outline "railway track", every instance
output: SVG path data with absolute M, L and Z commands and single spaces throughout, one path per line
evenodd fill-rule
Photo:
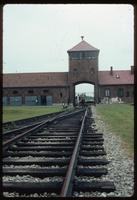
M 42 121 L 55 116 L 58 114 L 60 114 L 66 112 L 70 112 L 68 111 L 61 111 L 59 112 L 51 113 L 43 115 L 37 116 L 36 116 L 29 118 L 18 120 L 6 122 L 4 122 L 2 126 L 3 126 L 3 132 L 6 133 L 13 131 L 16 129 L 21 129 L 26 127 L 30 125 L 32 125 L 39 122 L 43 122 Z M 71 113 L 71 110 L 70 111 Z
M 10 144 L 9 143 L 10 139 L 13 139 L 14 141 L 14 137 L 19 135 L 20 134 L 25 132 L 26 131 L 30 130 L 35 127 L 39 125 L 44 122 L 45 123 L 51 120 L 53 120 L 57 117 L 62 116 L 64 116 L 64 114 L 68 114 L 72 112 L 71 110 L 69 111 L 68 111 L 53 113 L 49 114 L 35 117 L 30 118 L 21 120 L 18 120 L 16 123 L 20 125 L 18 128 L 9 130 L 4 132 L 3 133 L 2 138 L 3 142 L 3 146 L 6 146 L 6 143 Z M 7 123 L 3 123 L 6 124 L 10 124 L 13 122 L 9 122 Z M 21 123 L 23 124 L 21 127 Z M 73 112 L 75 111 L 74 109 Z
M 30 196 L 36 195 L 41 197 L 59 196 L 63 197 L 70 196 L 70 197 L 74 196 L 74 192 L 89 192 L 93 191 L 110 192 L 114 191 L 115 189 L 114 183 L 109 180 L 105 181 L 100 181 L 99 178 L 107 174 L 107 165 L 109 162 L 105 157 L 106 153 L 103 146 L 103 136 L 101 133 L 97 133 L 90 108 L 80 110 L 54 118 L 42 123 L 28 131 L 20 134 L 21 136 L 15 140 L 11 142 L 3 144 L 3 189 L 4 195 L 12 193 L 20 197 L 29 195 Z

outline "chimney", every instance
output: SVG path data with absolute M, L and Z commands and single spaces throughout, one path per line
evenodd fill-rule
M 110 70 L 110 75 L 113 75 L 113 67 L 111 65 Z
M 84 37 L 85 36 L 81 36 L 82 42 Z
M 131 74 L 134 74 L 134 66 L 131 66 Z

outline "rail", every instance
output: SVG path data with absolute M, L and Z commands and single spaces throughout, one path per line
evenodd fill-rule
M 35 195 L 36 192 L 39 197 L 44 193 L 45 197 L 59 196 L 62 197 L 74 197 L 75 195 L 81 195 L 81 192 L 91 192 L 95 191 L 104 192 L 113 192 L 115 189 L 114 183 L 102 177 L 108 173 L 108 170 L 105 166 L 110 162 L 105 158 L 106 152 L 103 145 L 103 133 L 98 133 L 95 126 L 95 122 L 92 116 L 92 111 L 90 108 L 86 108 L 69 113 L 62 114 L 59 116 L 55 116 L 40 124 L 39 127 L 33 127 L 31 131 L 27 130 L 16 137 L 16 141 L 10 141 L 11 143 L 7 143 L 7 147 L 4 147 L 5 151 L 3 151 L 3 191 L 10 195 L 10 192 L 16 196 L 17 195 L 21 197 L 25 195 L 25 197 Z M 14 139 L 12 138 L 8 140 Z
M 87 109 L 86 109 L 82 122 L 82 123 L 79 134 L 78 135 L 78 136 L 74 149 L 70 162 L 68 168 L 66 175 L 65 180 L 63 184 L 62 189 L 60 195 L 61 197 L 65 197 L 73 195 L 72 194 L 73 179 L 75 174 L 77 162 L 77 157 L 78 159 L 80 145 L 83 131 L 85 119 L 87 114 Z
M 3 151 L 5 151 L 8 147 L 10 145 L 14 143 L 18 140 L 22 138 L 27 135 L 27 136 L 31 134 L 33 131 L 33 133 L 35 132 L 44 126 L 45 126 L 52 123 L 53 121 L 58 120 L 69 117 L 83 111 L 83 109 L 80 110 L 71 112 L 72 113 L 66 113 L 66 112 L 62 114 L 62 113 L 56 116 L 52 117 L 49 119 L 43 121 L 39 123 L 37 123 L 34 125 L 33 126 L 35 127 L 30 128 L 30 126 L 28 126 L 29 130 L 26 131 L 18 135 L 17 135 L 14 137 L 5 141 L 3 141 L 2 145 L 3 147 Z M 16 128 L 15 132 L 14 131 L 14 130 L 9 133 L 11 133 L 16 133 L 17 131 L 17 130 Z M 18 130 L 22 130 L 20 129 L 18 129 Z M 25 129 L 27 128 L 26 126 Z M 5 133 L 4 135 L 6 135 Z M 4 137 L 2 138 L 4 139 Z

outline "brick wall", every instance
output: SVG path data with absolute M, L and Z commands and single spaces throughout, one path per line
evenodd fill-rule
M 105 89 L 110 89 L 110 94 L 112 98 L 115 97 L 119 96 L 118 95 L 118 89 L 121 88 L 123 89 L 123 97 L 120 97 L 122 101 L 127 102 L 133 102 L 134 98 L 134 89 L 133 85 L 117 85 L 109 86 L 111 85 L 107 85 L 105 86 L 100 86 L 99 89 L 99 96 L 101 99 L 105 97 Z
M 56 87 L 52 88 L 51 87 L 41 88 L 31 88 L 27 87 L 29 88 L 4 88 L 3 91 L 3 96 L 12 97 L 16 96 L 20 96 L 22 97 L 23 105 L 25 102 L 25 96 L 52 96 L 53 102 L 54 103 L 58 103 L 67 102 L 68 100 L 68 88 L 66 87 L 60 87 L 54 88 Z M 9 99 L 8 102 L 9 104 Z

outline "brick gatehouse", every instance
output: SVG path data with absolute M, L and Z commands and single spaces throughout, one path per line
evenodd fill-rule
M 45 73 L 47 72 L 35 73 L 9 73 L 3 74 L 3 105 L 51 105 L 54 103 L 74 103 L 75 97 L 75 85 L 82 83 L 89 83 L 94 85 L 94 97 L 97 103 L 106 96 L 110 98 L 115 97 L 120 97 L 122 101 L 127 102 L 133 102 L 134 93 L 134 68 L 132 65 L 130 70 L 114 70 L 112 66 L 110 67 L 110 71 L 99 71 L 98 63 L 99 55 L 99 50 L 88 43 L 82 37 L 82 41 L 72 48 L 67 51 L 69 58 L 69 72 L 53 72 Z

